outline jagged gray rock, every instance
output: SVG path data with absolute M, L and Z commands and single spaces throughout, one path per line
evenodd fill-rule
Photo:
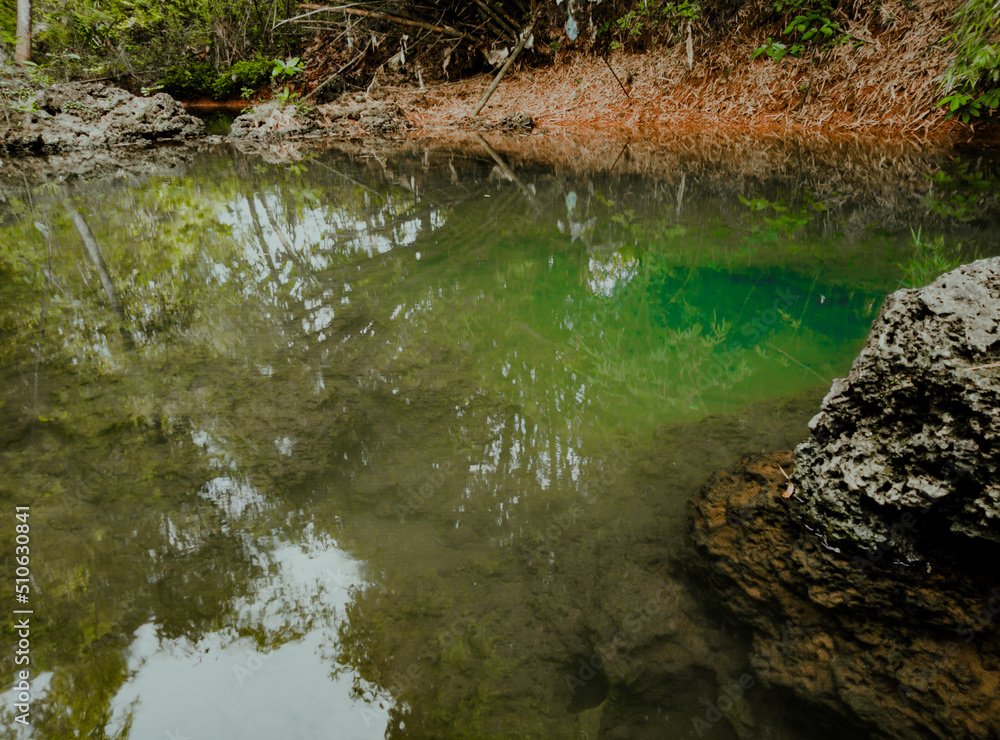
M 516 112 L 504 115 L 496 126 L 502 130 L 509 131 L 529 131 L 535 127 L 535 123 L 533 119 L 529 114 L 522 112 Z
M 229 135 L 233 140 L 268 140 L 316 135 L 343 136 L 352 133 L 365 133 L 375 136 L 385 136 L 394 134 L 406 128 L 407 124 L 404 113 L 396 103 L 389 101 L 340 104 L 334 103 L 325 104 L 314 109 L 300 107 L 293 104 L 282 105 L 279 101 L 271 101 L 257 106 L 240 116 L 233 122 Z M 357 131 L 349 122 L 356 122 L 364 131 Z
M 118 144 L 188 137 L 203 133 L 204 127 L 200 120 L 187 114 L 183 106 L 168 95 L 160 93 L 151 97 L 137 97 L 122 89 L 98 83 L 59 83 L 37 93 L 34 98 L 33 110 L 11 117 L 10 125 L 0 130 L 0 148 L 10 153 L 43 153 L 108 146 Z
M 316 130 L 319 125 L 313 116 L 300 114 L 295 105 L 283 105 L 276 100 L 257 105 L 239 116 L 234 120 L 229 133 L 231 139 L 267 140 L 275 138 L 301 136 Z
M 959 267 L 921 289 L 898 291 L 887 298 L 866 344 L 845 379 L 836 380 L 810 425 L 812 436 L 795 450 L 795 478 L 805 496 L 805 520 L 831 542 L 850 542 L 868 551 L 892 552 L 898 560 L 918 561 L 947 534 L 961 533 L 974 540 L 1000 541 L 1000 352 L 1000 258 L 990 258 Z

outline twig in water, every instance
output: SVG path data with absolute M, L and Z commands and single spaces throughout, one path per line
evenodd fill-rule
M 782 473 L 788 482 L 788 486 L 783 494 L 783 498 L 789 498 L 794 494 L 795 490 L 795 485 L 791 478 L 787 474 L 779 464 L 779 469 Z
M 793 362 L 802 368 L 815 375 L 825 382 L 827 379 L 812 368 L 799 361 L 786 352 L 775 346 L 768 341 L 767 346 L 772 349 L 780 353 Z

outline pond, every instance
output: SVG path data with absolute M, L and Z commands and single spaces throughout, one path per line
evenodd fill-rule
M 0 227 L 0 490 L 4 573 L 14 573 L 15 506 L 28 506 L 30 643 L 30 725 L 15 721 L 15 650 L 2 650 L 4 737 L 214 738 L 597 737 L 817 737 L 800 708 L 764 686 L 743 687 L 724 714 L 711 712 L 748 671 L 746 638 L 704 607 L 676 566 L 688 499 L 711 474 L 749 452 L 790 447 L 800 441 L 832 379 L 846 374 L 888 292 L 927 281 L 962 260 L 997 254 L 996 173 L 990 159 L 917 148 L 686 139 L 654 150 L 627 142 L 571 143 L 553 155 L 542 137 L 488 140 L 476 136 L 395 147 L 281 145 L 243 152 L 224 144 L 197 146 L 170 169 L 7 187 Z M 4 646 L 18 644 L 14 616 L 3 617 Z

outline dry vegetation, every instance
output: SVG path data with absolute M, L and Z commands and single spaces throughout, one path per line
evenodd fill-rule
M 945 40 L 959 0 L 890 0 L 838 8 L 841 25 L 854 41 L 777 61 L 752 55 L 769 37 L 780 38 L 785 22 L 767 0 L 751 0 L 720 21 L 710 23 L 704 18 L 695 24 L 690 60 L 683 34 L 642 50 L 628 45 L 612 51 L 598 39 L 569 43 L 555 17 L 544 27 L 534 48 L 502 83 L 482 115 L 491 120 L 513 111 L 529 112 L 541 127 L 635 129 L 640 127 L 703 130 L 724 126 L 734 130 L 891 133 L 923 138 L 963 138 L 977 133 L 973 128 L 945 120 L 945 111 L 935 105 L 942 98 L 941 79 L 952 57 Z M 355 70 L 370 96 L 400 98 L 415 125 L 427 132 L 468 117 L 493 73 L 488 71 L 463 80 L 460 74 L 476 68 L 474 54 L 483 52 L 482 43 L 466 48 L 454 40 L 442 46 L 443 37 L 423 47 L 416 45 L 406 63 L 395 69 L 377 63 L 385 54 L 357 61 Z M 303 90 L 320 82 L 346 61 L 343 43 L 319 36 L 310 51 L 317 61 L 303 81 Z M 442 56 L 457 48 L 450 60 L 452 66 L 442 70 Z
M 640 53 L 612 52 L 607 60 L 626 85 L 627 96 L 602 59 L 573 53 L 558 56 L 550 66 L 533 69 L 523 67 L 502 84 L 485 111 L 491 118 L 515 110 L 527 111 L 544 127 L 622 128 L 663 127 L 703 130 L 723 125 L 732 129 L 868 132 L 886 131 L 919 136 L 959 135 L 968 129 L 944 120 L 944 111 L 934 107 L 940 96 L 938 80 L 949 60 L 943 47 L 935 43 L 948 32 L 948 17 L 957 5 L 956 0 L 939 0 L 905 11 L 901 2 L 888 2 L 872 13 L 872 22 L 851 28 L 852 33 L 871 41 L 856 48 L 845 44 L 819 53 L 810 67 L 810 60 L 785 58 L 781 63 L 749 57 L 768 35 L 765 27 L 738 19 L 734 31 L 714 43 L 711 38 L 694 45 L 693 66 L 688 68 L 684 45 Z M 434 127 L 467 116 L 486 83 L 483 77 L 428 89 L 411 117 L 419 126 Z M 760 7 L 747 5 L 739 13 L 742 20 L 763 12 Z M 906 24 L 897 21 L 897 12 L 908 17 Z

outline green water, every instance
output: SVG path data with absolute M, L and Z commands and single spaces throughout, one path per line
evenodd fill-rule
M 712 472 L 748 452 L 794 445 L 833 378 L 845 374 L 886 294 L 926 267 L 928 253 L 906 230 L 857 221 L 865 202 L 831 211 L 809 193 L 764 180 L 739 194 L 709 178 L 674 181 L 526 166 L 511 183 L 484 152 L 448 149 L 246 154 L 223 148 L 197 154 L 171 175 L 120 176 L 7 191 L 0 229 L 0 502 L 0 563 L 14 581 L 14 506 L 30 506 L 31 709 L 29 730 L 20 727 L 5 693 L 4 737 L 70 738 L 687 737 L 708 700 L 748 668 L 742 637 L 703 611 L 669 561 L 683 535 L 685 502 Z M 997 252 L 989 215 L 949 220 L 914 201 L 899 206 L 907 218 L 921 213 L 943 259 Z M 761 687 L 711 732 L 729 738 L 737 725 L 760 737 L 808 737 L 773 708 L 780 700 Z M 14 686 L 14 618 L 1 622 L 3 688 Z

